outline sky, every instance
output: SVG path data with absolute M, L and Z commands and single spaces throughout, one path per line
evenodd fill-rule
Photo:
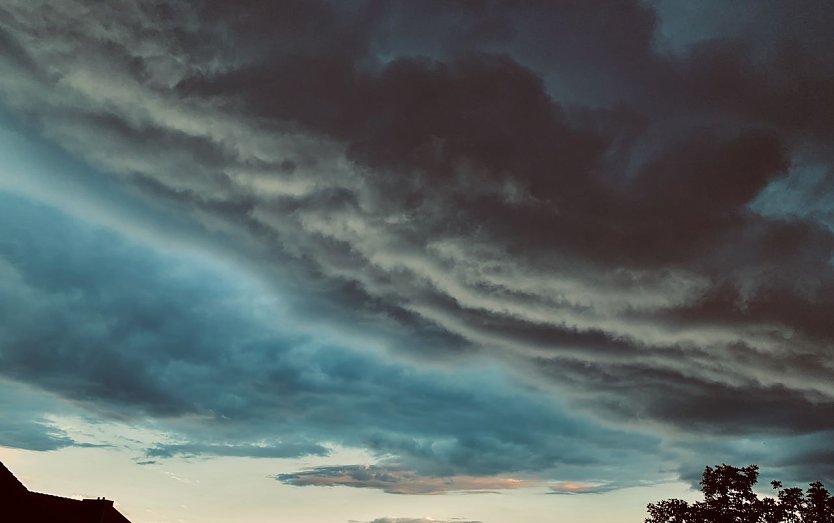
M 673 497 L 694 500 L 704 466 L 759 464 L 763 484 L 834 483 L 834 58 L 834 4 L 824 0 L 366 1 L 4 0 L 0 6 L 0 459 L 32 490 L 73 497 L 108 497 L 133 523 L 530 523 L 624 523 L 644 520 L 646 503 Z

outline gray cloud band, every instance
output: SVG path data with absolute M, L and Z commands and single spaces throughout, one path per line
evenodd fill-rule
M 530 4 L 517 10 L 490 1 L 478 7 L 400 3 L 234 5 L 208 2 L 147 4 L 124 1 L 90 9 L 12 1 L 2 6 L 3 98 L 7 106 L 36 122 L 45 136 L 159 203 L 178 210 L 223 238 L 216 247 L 244 253 L 262 275 L 330 301 L 325 317 L 335 325 L 360 324 L 412 334 L 412 341 L 391 348 L 409 357 L 454 358 L 478 352 L 500 358 L 578 407 L 624 424 L 649 422 L 673 442 L 681 429 L 711 434 L 807 434 L 834 429 L 832 234 L 819 214 L 754 212 L 769 207 L 758 199 L 772 183 L 784 183 L 808 165 L 822 169 L 822 186 L 830 186 L 834 67 L 819 52 L 823 32 L 795 33 L 787 22 L 773 40 L 762 41 L 755 28 L 725 40 L 708 33 L 674 53 L 657 49 L 656 35 L 664 29 L 656 13 L 640 2 Z M 768 4 L 763 16 L 792 17 Z M 834 461 L 824 459 L 826 478 L 834 475 Z M 429 43 L 413 34 L 436 34 Z

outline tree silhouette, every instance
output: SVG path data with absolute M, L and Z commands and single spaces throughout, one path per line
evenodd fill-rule
M 724 464 L 705 468 L 700 485 L 705 500 L 691 504 L 679 499 L 665 500 L 647 505 L 649 515 L 645 523 L 834 523 L 834 499 L 820 481 L 811 483 L 806 493 L 799 487 L 784 488 L 779 480 L 770 483 L 777 492 L 775 497 L 759 498 L 753 489 L 758 479 L 758 466 L 754 465 L 739 468 Z

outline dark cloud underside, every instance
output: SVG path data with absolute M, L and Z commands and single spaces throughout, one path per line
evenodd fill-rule
M 834 78 L 828 2 L 811 2 L 607 2 L 138 2 L 35 4 L 20 0 L 0 6 L 1 94 L 5 105 L 51 140 L 162 208 L 177 212 L 217 236 L 212 249 L 247 260 L 246 269 L 297 298 L 298 312 L 344 332 L 370 331 L 384 349 L 419 366 L 482 356 L 506 363 L 535 387 L 620 427 L 650 425 L 676 452 L 698 452 L 683 433 L 711 438 L 798 438 L 807 452 L 776 457 L 777 467 L 834 477 L 834 460 L 811 435 L 834 431 L 834 287 L 831 191 Z M 8 345 L 6 374 L 72 396 L 134 404 L 158 415 L 177 416 L 194 410 L 257 418 L 274 406 L 274 394 L 291 394 L 287 415 L 308 409 L 326 394 L 355 399 L 361 412 L 380 406 L 365 380 L 395 388 L 369 358 L 358 371 L 332 348 L 320 348 L 325 374 L 345 386 L 303 381 L 292 362 L 273 360 L 260 344 L 227 345 L 173 321 L 164 311 L 186 309 L 177 296 L 153 297 L 114 317 L 101 331 L 72 334 L 85 345 L 120 346 L 87 359 L 57 343 Z M 409 468 L 492 474 L 583 454 L 565 442 L 549 444 L 550 422 L 502 411 L 508 422 L 483 436 L 456 426 L 449 451 L 401 438 L 429 404 L 404 395 L 400 410 L 369 423 L 384 435 L 364 433 L 356 420 L 343 420 L 347 443 L 407 457 Z M 43 268 L 36 277 L 44 292 L 91 278 L 58 307 L 114 311 L 110 295 L 120 284 L 106 273 L 86 275 L 69 261 L 66 272 Z M 229 372 L 256 373 L 257 386 L 204 402 L 188 388 L 232 360 Z M 273 437 L 269 452 L 244 441 L 243 450 L 292 455 L 321 454 L 322 421 L 311 415 L 292 442 Z M 445 391 L 436 403 L 468 405 L 468 412 L 485 413 L 487 391 Z M 232 452 L 223 442 L 197 441 L 156 448 L 155 455 Z M 427 440 L 449 436 L 437 425 L 455 413 L 450 406 L 419 435 Z M 136 332 L 159 338 L 151 354 L 138 353 Z M 228 351 L 270 361 L 268 366 L 241 365 Z M 112 373 L 132 369 L 116 393 Z M 504 426 L 524 426 L 527 432 L 508 433 Z M 208 310 L 197 325 L 215 322 Z M 156 381 L 162 367 L 170 379 Z

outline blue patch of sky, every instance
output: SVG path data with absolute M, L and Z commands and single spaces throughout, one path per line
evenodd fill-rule
M 809 220 L 819 222 L 834 231 L 834 191 L 833 186 L 834 176 L 829 165 L 819 164 L 800 164 L 793 167 L 787 176 L 770 183 L 756 198 L 750 205 L 751 209 L 762 215 L 783 220 Z

